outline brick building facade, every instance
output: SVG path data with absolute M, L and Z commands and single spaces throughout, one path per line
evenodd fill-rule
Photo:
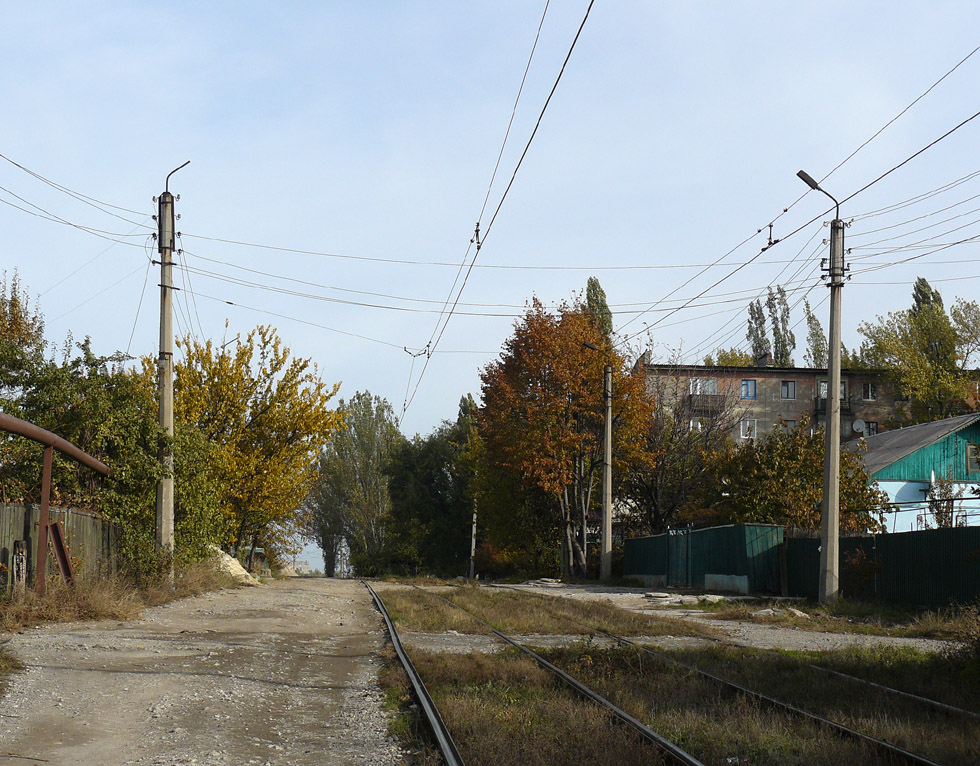
M 636 364 L 645 370 L 649 388 L 661 402 L 682 407 L 691 428 L 699 428 L 709 420 L 722 419 L 735 440 L 752 438 L 768 432 L 782 424 L 792 429 L 806 415 L 814 429 L 825 421 L 827 409 L 827 369 L 761 366 L 738 367 L 691 365 L 650 364 L 644 356 Z M 906 401 L 896 394 L 881 371 L 843 370 L 841 376 L 841 437 L 844 441 L 881 432 L 902 412 Z

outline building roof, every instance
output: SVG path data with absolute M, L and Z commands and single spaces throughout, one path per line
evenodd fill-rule
M 867 451 L 864 455 L 866 470 L 872 475 L 912 453 L 936 442 L 955 432 L 967 427 L 980 420 L 980 413 L 971 413 L 955 417 L 892 430 L 866 437 L 864 441 L 867 446 Z M 855 450 L 860 449 L 861 440 L 855 440 L 847 444 L 848 449 Z

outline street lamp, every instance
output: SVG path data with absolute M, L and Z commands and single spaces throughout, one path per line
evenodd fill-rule
M 612 468 L 612 366 L 608 364 L 604 368 L 604 443 L 602 491 L 602 519 L 600 565 L 600 580 L 607 580 L 611 578 L 612 572 L 612 502 L 611 498 Z M 599 352 L 600 348 L 590 342 L 583 342 L 583 346 Z
M 835 219 L 831 222 L 830 255 L 828 273 L 831 292 L 830 312 L 827 411 L 821 530 L 819 601 L 824 604 L 836 600 L 839 592 L 839 474 L 840 452 L 841 320 L 841 291 L 844 275 L 843 223 L 840 218 L 838 201 L 801 169 L 796 175 L 811 188 L 828 196 L 835 203 Z

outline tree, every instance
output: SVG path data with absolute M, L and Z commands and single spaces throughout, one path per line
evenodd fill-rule
M 5 271 L 0 279 L 0 402 L 9 413 L 26 383 L 25 377 L 39 365 L 43 364 L 46 347 L 43 316 L 36 304 L 32 308 L 29 292 L 22 285 L 16 272 L 9 281 Z
M 505 341 L 501 357 L 481 370 L 482 396 L 479 425 L 491 461 L 522 479 L 525 488 L 535 487 L 550 497 L 563 529 L 563 550 L 568 554 L 565 570 L 584 576 L 586 569 L 586 543 L 589 524 L 597 513 L 595 493 L 602 465 L 603 367 L 609 361 L 613 370 L 616 460 L 625 465 L 636 462 L 644 444 L 641 433 L 651 411 L 642 373 L 627 373 L 624 361 L 592 322 L 588 310 L 579 303 L 563 305 L 552 315 L 535 299 L 525 315 L 516 322 L 513 335 Z M 587 342 L 599 348 L 598 352 L 583 346 Z
M 795 336 L 790 328 L 790 313 L 785 291 L 782 286 L 778 286 L 774 292 L 771 286 L 768 290 L 767 307 L 772 330 L 774 365 L 781 367 L 789 367 L 793 365 L 792 355 L 796 345 Z
M 635 534 L 659 534 L 679 521 L 683 512 L 699 497 L 704 485 L 711 477 L 709 456 L 722 449 L 739 417 L 738 399 L 735 392 L 728 396 L 715 408 L 700 417 L 692 418 L 684 399 L 672 396 L 667 389 L 673 376 L 665 375 L 654 379 L 652 393 L 659 406 L 653 411 L 644 433 L 647 453 L 659 456 L 653 464 L 641 465 L 625 473 L 622 490 L 622 503 L 629 509 L 631 532 Z
M 213 459 L 219 467 L 223 509 L 232 527 L 232 538 L 236 551 L 247 545 L 251 554 L 260 543 L 272 554 L 292 552 L 293 541 L 304 525 L 300 509 L 316 478 L 315 458 L 341 421 L 341 416 L 328 405 L 340 386 L 328 386 L 320 378 L 317 368 L 307 359 L 293 358 L 273 328 L 260 325 L 231 351 L 188 339 L 179 342 L 185 358 L 175 365 L 175 422 L 196 428 L 214 448 Z
M 824 436 L 822 430 L 811 434 L 809 421 L 804 417 L 794 429 L 776 429 L 763 437 L 739 444 L 729 441 L 705 459 L 711 466 L 711 480 L 706 483 L 700 501 L 702 519 L 717 523 L 776 523 L 804 529 L 819 529 L 823 480 Z M 869 478 L 860 453 L 842 449 L 840 463 L 840 528 L 849 531 L 880 531 L 882 527 L 882 512 L 888 499 Z
M 760 300 L 749 302 L 748 309 L 748 322 L 746 338 L 750 343 L 753 361 L 756 362 L 772 354 L 772 347 L 766 331 L 766 320 Z
M 866 365 L 886 371 L 891 382 L 901 394 L 911 399 L 908 421 L 923 422 L 949 417 L 967 409 L 968 383 L 965 371 L 973 355 L 980 346 L 980 324 L 974 324 L 974 319 L 980 319 L 980 309 L 975 302 L 956 301 L 950 314 L 946 313 L 941 295 L 921 276 L 915 283 L 912 306 L 905 311 L 891 312 L 872 323 L 862 323 L 858 329 L 865 339 L 861 347 L 861 358 Z
M 707 366 L 722 366 L 729 367 L 752 366 L 755 362 L 751 354 L 735 347 L 727 349 L 716 349 L 714 357 L 710 354 L 705 357 L 703 363 Z
M 807 350 L 804 357 L 804 362 L 808 367 L 817 368 L 826 368 L 828 364 L 828 340 L 819 320 L 813 312 L 808 301 L 804 298 L 804 311 L 807 328 Z
M 320 454 L 316 490 L 307 497 L 307 505 L 312 515 L 311 523 L 318 531 L 316 535 L 326 559 L 335 560 L 338 542 L 337 530 L 342 530 L 342 536 L 350 552 L 350 560 L 356 572 L 372 575 L 386 571 L 389 565 L 391 528 L 391 496 L 389 490 L 389 465 L 393 453 L 404 440 L 397 426 L 393 409 L 388 401 L 367 392 L 358 392 L 348 401 L 341 401 L 339 411 L 344 423 L 332 436 Z
M 394 448 L 389 467 L 392 508 L 392 547 L 397 559 L 411 565 L 412 569 L 443 576 L 467 575 L 470 546 L 471 516 L 474 505 L 478 500 L 475 479 L 485 459 L 485 452 L 479 442 L 474 416 L 476 408 L 471 397 L 463 397 L 456 421 L 443 423 L 428 436 L 401 442 Z
M 606 338 L 611 337 L 613 329 L 612 313 L 608 306 L 605 293 L 596 277 L 590 276 L 587 281 L 586 294 L 586 304 L 589 314 L 596 326 Z

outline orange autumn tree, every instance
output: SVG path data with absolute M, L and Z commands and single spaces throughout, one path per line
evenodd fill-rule
M 500 357 L 481 370 L 482 406 L 479 415 L 480 434 L 486 445 L 489 460 L 517 476 L 528 489 L 539 489 L 552 498 L 561 537 L 563 571 L 584 577 L 587 563 L 587 535 L 590 524 L 598 522 L 603 454 L 603 376 L 606 363 L 613 367 L 614 478 L 627 468 L 653 464 L 654 455 L 644 453 L 643 431 L 653 409 L 642 375 L 630 373 L 623 358 L 580 300 L 570 305 L 564 303 L 552 314 L 536 298 L 515 326 L 513 335 L 505 342 Z

